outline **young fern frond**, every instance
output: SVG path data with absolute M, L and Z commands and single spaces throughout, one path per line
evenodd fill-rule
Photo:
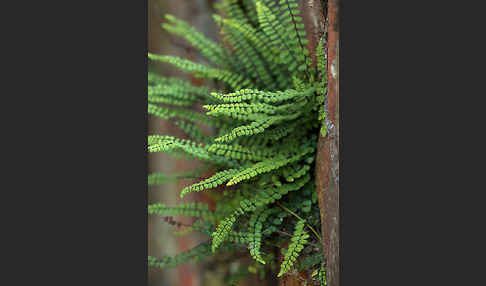
M 155 103 L 162 103 L 171 105 L 184 106 L 189 106 L 193 104 L 196 98 L 192 98 L 189 96 L 186 98 L 176 98 L 175 96 L 159 94 L 159 90 L 166 89 L 169 87 L 152 86 L 148 86 L 148 102 Z
M 213 118 L 205 114 L 191 111 L 192 110 L 182 109 L 170 108 L 162 106 L 158 106 L 154 104 L 148 103 L 148 114 L 156 116 L 165 119 L 171 119 L 173 118 L 184 119 L 188 121 L 195 122 L 207 125 L 219 126 L 218 122 Z
M 201 143 L 197 143 L 189 140 L 183 139 L 179 139 L 171 136 L 157 135 L 152 135 L 148 137 L 148 152 L 163 152 L 172 153 L 181 152 L 187 155 L 198 159 L 204 161 L 212 162 L 218 164 L 223 164 L 231 166 L 235 163 L 223 157 L 211 154 L 207 151 L 208 146 Z
M 263 234 L 262 233 L 263 225 L 266 220 L 271 213 L 275 212 L 276 209 L 265 209 L 260 210 L 262 211 L 254 212 L 250 218 L 249 222 L 249 226 L 248 233 L 249 231 L 248 242 L 248 248 L 249 246 L 251 256 L 259 263 L 266 264 L 265 260 L 262 257 L 260 251 L 262 238 Z
M 208 147 L 208 152 L 213 153 L 217 155 L 232 159 L 246 161 L 262 161 L 270 158 L 275 156 L 276 154 L 275 150 L 264 148 L 250 148 L 237 144 L 227 145 L 229 144 L 213 144 Z
M 323 137 L 325 137 L 327 133 L 327 129 L 325 121 L 326 114 L 325 113 L 325 107 L 324 103 L 325 99 L 325 95 L 327 94 L 327 80 L 326 73 L 327 75 L 326 61 L 322 40 L 320 40 L 316 50 L 317 60 L 317 66 L 321 79 L 319 83 L 319 87 L 317 91 L 318 95 L 316 98 L 317 103 L 319 107 L 318 115 L 318 119 L 321 123 L 321 128 L 320 132 Z
M 223 28 L 224 33 L 224 37 L 232 47 L 236 61 L 245 66 L 245 78 L 250 78 L 259 86 L 267 87 L 265 89 L 274 89 L 276 85 L 270 73 L 266 68 L 266 64 L 263 59 L 262 56 L 242 30 L 242 25 L 245 24 L 234 20 L 224 19 L 218 15 L 213 15 L 215 22 Z
M 263 132 L 263 131 L 274 123 L 281 119 L 281 117 L 269 117 L 262 115 L 257 119 L 249 124 L 240 126 L 233 129 L 229 132 L 219 137 L 215 138 L 215 142 L 229 142 L 233 140 L 238 137 L 255 135 Z
M 169 85 L 186 86 L 191 83 L 184 80 L 178 78 L 170 77 L 164 77 L 149 71 L 148 74 L 148 86 L 161 85 Z
M 287 184 L 277 187 L 270 187 L 258 190 L 254 195 L 254 196 L 249 199 L 242 200 L 240 203 L 240 209 L 238 209 L 234 212 L 236 213 L 244 214 L 242 213 L 253 211 L 259 207 L 273 203 L 277 200 L 281 199 L 285 195 L 292 191 L 296 191 L 304 187 L 304 186 L 310 179 L 310 175 L 308 174 L 303 177 L 297 180 L 293 183 Z
M 256 120 L 272 115 L 276 114 L 281 108 L 267 104 L 263 103 L 233 103 L 231 104 L 226 104 L 208 105 L 202 106 L 208 110 L 207 115 L 216 116 L 224 115 L 229 117 L 243 121 L 250 120 Z
M 277 141 L 283 138 L 289 134 L 297 128 L 301 126 L 299 123 L 301 122 L 293 122 L 287 125 L 283 125 L 275 126 L 275 127 L 271 129 L 267 129 L 263 134 L 267 140 L 272 141 Z
M 296 225 L 294 230 L 292 239 L 284 256 L 284 259 L 281 265 L 279 274 L 276 276 L 280 277 L 286 273 L 291 269 L 304 246 L 307 242 L 307 238 L 310 236 L 304 231 L 305 221 L 303 220 L 299 220 Z
M 290 166 L 286 167 L 282 169 L 282 174 L 287 182 L 292 182 L 301 177 L 305 175 L 311 169 L 310 165 L 304 164 L 305 165 L 299 164 L 293 164 Z
M 206 135 L 200 127 L 195 124 L 195 123 L 183 120 L 179 120 L 174 123 L 175 125 L 181 129 L 184 133 L 188 135 L 189 138 L 194 140 L 198 142 L 206 143 L 210 139 L 208 135 Z
M 181 179 L 193 178 L 197 178 L 202 174 L 196 170 L 194 171 L 182 172 L 173 174 L 153 173 L 149 175 L 148 176 L 148 185 L 157 185 L 162 184 L 166 182 L 175 181 Z
M 169 97 L 161 96 L 157 96 L 149 95 L 148 100 L 148 102 L 153 103 L 160 103 L 179 106 L 185 107 L 190 106 L 193 104 L 193 101 L 176 99 Z
M 322 39 L 320 39 L 316 49 L 317 67 L 317 72 L 320 76 L 321 81 L 320 79 L 319 85 L 323 88 L 326 86 L 327 82 L 327 76 L 326 78 L 327 70 L 327 63 L 326 65 L 327 60 L 324 51 L 323 43 Z M 326 94 L 325 90 L 319 90 L 318 93 L 322 95 Z
M 321 263 L 321 265 L 319 269 L 318 276 L 320 282 L 320 286 L 327 286 L 327 280 L 325 264 L 323 263 Z
M 298 69 L 302 72 L 307 72 L 306 68 L 311 68 L 311 62 L 308 56 L 309 52 L 306 47 L 308 41 L 306 38 L 306 33 L 304 29 L 304 25 L 302 21 L 302 17 L 299 16 L 300 12 L 298 8 L 298 2 L 295 0 L 261 0 L 261 1 L 275 17 L 274 21 L 274 25 L 280 27 L 281 34 L 280 35 L 286 39 L 286 44 L 290 53 L 299 60 L 300 64 Z M 309 76 L 308 72 L 306 76 Z
M 207 234 L 207 232 L 205 228 L 204 229 L 205 223 L 205 221 L 201 219 L 197 219 L 191 226 L 189 226 L 182 230 L 178 231 L 174 231 L 173 234 L 177 236 L 183 236 L 193 232 L 197 230 L 198 231 L 201 233 Z
M 298 16 L 300 13 L 297 0 L 280 0 L 281 10 L 284 12 L 278 17 L 283 26 L 286 27 L 287 32 L 296 56 L 302 64 L 299 68 L 300 71 L 306 71 L 311 68 L 311 61 L 308 56 L 309 52 L 306 47 L 308 40 L 304 37 L 306 37 L 306 33 L 304 29 L 304 25 L 302 21 L 302 17 Z
M 248 20 L 243 10 L 242 10 L 238 0 L 222 0 L 220 4 L 221 5 L 216 6 L 217 9 L 227 16 L 227 18 L 237 20 L 243 23 L 248 23 Z
M 297 270 L 300 271 L 312 268 L 313 267 L 318 264 L 320 265 L 323 261 L 323 258 L 322 253 L 316 253 L 314 254 L 313 254 L 304 258 L 297 266 Z
M 148 137 L 148 148 L 149 152 L 169 152 L 176 149 L 179 149 L 198 158 L 210 159 L 206 147 L 202 144 L 198 144 L 189 140 L 174 138 L 176 137 L 161 135 L 152 135 Z
M 208 205 L 200 202 L 191 202 L 189 203 L 181 203 L 175 206 L 168 206 L 162 203 L 157 203 L 148 205 L 148 213 L 150 214 L 167 216 L 171 216 L 178 215 L 195 217 L 210 218 L 214 218 L 214 213 L 210 211 Z
M 256 27 L 258 24 L 258 18 L 255 5 L 254 0 L 242 0 L 241 3 L 244 12 L 247 16 L 249 24 L 247 25 L 254 27 Z
M 207 87 L 203 86 L 198 87 L 194 86 L 189 82 L 181 80 L 179 80 L 174 83 L 169 82 L 167 83 L 160 83 L 149 85 L 148 92 L 148 96 L 168 96 L 173 97 L 179 99 L 193 100 L 200 99 L 205 99 L 209 95 L 209 91 Z
M 295 43 L 289 39 L 288 31 L 282 26 L 278 20 L 276 15 L 266 6 L 261 2 L 257 0 L 256 6 L 259 22 L 266 36 L 270 38 L 272 45 L 279 46 L 283 47 L 280 54 L 280 60 L 282 64 L 286 65 L 288 70 L 292 75 L 296 75 L 299 70 L 301 71 L 306 68 L 305 63 L 303 63 L 301 58 L 296 58 L 294 51 L 295 49 Z
M 150 59 L 171 64 L 177 68 L 181 70 L 192 74 L 196 77 L 200 78 L 217 79 L 230 85 L 233 89 L 237 90 L 243 88 L 249 88 L 254 87 L 250 80 L 244 78 L 240 75 L 231 72 L 227 70 L 222 70 L 193 62 L 189 60 L 178 58 L 180 57 L 161 55 L 157 55 L 149 53 L 148 55 Z
M 215 188 L 225 183 L 229 180 L 236 174 L 241 170 L 238 169 L 226 169 L 215 174 L 209 178 L 206 179 L 199 182 L 186 187 L 181 191 L 180 197 L 183 198 L 187 193 L 192 192 L 197 192 L 210 189 Z
M 173 85 L 167 84 L 158 84 L 154 85 L 148 85 L 148 101 L 156 103 L 164 103 L 168 104 L 184 106 L 188 106 L 192 105 L 196 101 L 200 101 L 209 96 L 209 90 L 205 87 L 195 87 L 190 85 L 182 84 L 177 84 Z
M 248 243 L 248 238 L 250 234 L 251 233 L 245 232 L 238 232 L 230 231 L 225 239 L 225 241 L 236 243 L 244 244 Z
M 248 168 L 245 169 L 234 175 L 234 177 L 226 184 L 229 186 L 234 185 L 242 181 L 251 179 L 252 178 L 263 173 L 266 173 L 284 166 L 288 164 L 296 161 L 306 154 L 312 151 L 312 149 L 308 148 L 299 153 L 289 158 L 285 157 L 268 159 L 257 163 Z
M 235 213 L 231 215 L 222 220 L 219 224 L 215 232 L 212 233 L 212 252 L 215 252 L 218 247 L 223 243 L 228 235 L 231 231 L 232 227 L 236 220 L 238 215 L 239 214 Z
M 261 31 L 248 24 L 230 19 L 223 19 L 224 25 L 233 29 L 241 36 L 239 37 L 246 40 L 248 45 L 252 47 L 251 52 L 254 56 L 254 60 L 259 64 L 256 71 L 265 78 L 265 84 L 262 89 L 271 90 L 278 86 L 280 89 L 284 89 L 288 88 L 290 76 L 280 68 L 279 50 L 270 42 L 268 37 Z M 269 82 L 270 78 L 275 79 L 277 83 Z
M 257 101 L 270 104 L 275 104 L 280 103 L 291 100 L 295 100 L 312 96 L 316 89 L 312 87 L 305 90 L 298 90 L 290 89 L 283 91 L 278 91 L 272 92 L 256 90 L 248 89 L 242 89 L 232 93 L 225 94 L 214 92 L 210 93 L 211 96 L 223 102 L 228 103 L 233 103 L 250 102 Z
M 184 21 L 176 18 L 175 16 L 168 14 L 164 17 L 171 23 L 165 23 L 161 26 L 170 33 L 184 38 L 186 40 L 194 47 L 196 47 L 203 56 L 212 63 L 219 66 L 227 66 L 226 58 L 222 48 L 218 44 L 211 40 L 206 37 Z

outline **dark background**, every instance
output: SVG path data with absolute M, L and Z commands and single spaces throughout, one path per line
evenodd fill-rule
M 52 285 L 148 285 L 146 258 L 148 252 L 146 175 L 147 171 L 146 137 L 148 132 L 146 108 L 146 87 L 148 20 L 148 3 L 144 1 L 110 2 L 91 1 L 53 3 L 14 2 L 3 8 L 3 21 L 4 64 L 3 139 L 4 169 L 2 194 L 3 284 L 28 285 L 41 283 Z M 341 132 L 340 197 L 346 222 L 342 230 L 342 285 L 482 285 L 481 258 L 484 254 L 482 199 L 473 196 L 484 191 L 482 160 L 484 143 L 479 136 L 483 131 L 482 104 L 473 101 L 482 98 L 484 57 L 482 9 L 461 3 L 410 1 L 405 2 L 347 1 L 341 8 L 340 90 Z

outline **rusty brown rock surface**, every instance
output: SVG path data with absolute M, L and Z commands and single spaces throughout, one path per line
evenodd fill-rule
M 338 8 L 339 0 L 328 0 L 327 5 L 327 59 L 328 87 L 327 106 L 326 123 L 328 130 L 327 137 L 319 137 L 318 151 L 316 161 L 316 186 L 321 214 L 324 254 L 327 264 L 327 285 L 332 286 L 336 286 L 340 285 L 339 276 L 340 268 L 339 241 L 339 41 Z

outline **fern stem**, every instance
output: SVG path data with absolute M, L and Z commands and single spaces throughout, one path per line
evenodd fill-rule
M 277 233 L 291 237 L 293 237 L 293 235 L 283 231 L 277 230 L 274 231 L 277 232 Z M 307 242 L 307 244 L 311 245 L 319 249 L 321 249 L 321 245 L 315 244 L 316 243 Z M 280 246 L 276 245 L 275 246 L 280 248 Z
M 293 23 L 297 38 L 299 42 L 299 44 L 302 50 L 302 52 L 305 48 L 303 44 L 300 36 L 298 32 L 297 31 L 298 31 L 297 26 L 297 22 L 296 24 L 295 19 L 291 8 L 290 7 L 289 2 L 290 1 L 286 0 L 287 8 L 290 14 L 292 23 Z M 308 70 L 306 68 L 306 74 L 307 78 L 311 78 L 310 77 Z M 305 62 L 304 63 L 305 65 Z
M 306 221 L 306 220 L 302 218 L 295 213 L 289 209 L 282 205 L 277 201 L 276 204 L 284 210 L 288 212 L 297 218 L 301 220 Z M 319 240 L 320 241 L 322 242 L 322 240 L 320 236 L 310 224 L 306 223 L 307 227 L 314 233 Z

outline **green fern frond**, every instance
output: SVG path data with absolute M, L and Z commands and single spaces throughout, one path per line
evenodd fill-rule
M 270 187 L 261 189 L 256 192 L 251 198 L 242 200 L 240 203 L 240 209 L 235 210 L 235 213 L 243 213 L 253 211 L 262 206 L 273 203 L 277 200 L 281 199 L 285 195 L 292 191 L 296 191 L 304 187 L 304 186 L 310 179 L 310 175 L 306 174 L 305 176 L 295 181 L 294 183 L 286 184 L 276 187 Z
M 177 99 L 167 96 L 161 96 L 149 95 L 151 94 L 149 92 L 148 101 L 148 102 L 155 103 L 160 103 L 179 106 L 185 107 L 190 106 L 194 103 L 194 101 L 190 100 L 185 100 Z M 150 92 L 150 88 L 149 91 Z
M 326 65 L 327 60 L 324 52 L 323 42 L 321 38 L 316 48 L 317 65 L 318 73 L 320 74 L 321 80 L 320 84 L 323 88 L 326 85 L 327 81 L 327 76 L 326 78 L 327 70 L 327 63 Z
M 179 99 L 195 100 L 197 98 L 205 99 L 209 93 L 209 89 L 205 86 L 193 86 L 190 82 L 183 80 L 175 80 L 169 78 L 167 83 L 160 83 L 149 85 L 149 95 L 160 96 L 170 96 Z
M 198 144 L 195 142 L 189 140 L 176 138 L 171 136 L 161 135 L 149 135 L 148 138 L 148 148 L 149 152 L 164 152 L 171 151 L 175 149 L 180 149 L 185 152 L 193 155 L 199 158 L 210 159 L 206 150 L 206 147 L 202 144 Z
M 189 156 L 199 159 L 199 160 L 213 162 L 217 164 L 223 164 L 231 166 L 235 164 L 228 159 L 212 154 L 207 151 L 208 146 L 201 143 L 197 143 L 189 140 L 183 139 L 179 139 L 171 136 L 159 135 L 149 135 L 148 138 L 148 152 L 161 152 L 172 153 L 181 152 Z
M 148 185 L 157 185 L 162 184 L 166 182 L 175 181 L 181 179 L 194 178 L 198 178 L 201 174 L 198 169 L 194 171 L 190 171 L 171 174 L 155 173 L 148 175 Z
M 228 18 L 237 20 L 243 23 L 247 23 L 249 21 L 248 20 L 240 5 L 239 0 L 222 0 L 220 4 L 215 7 L 228 17 Z
M 197 192 L 210 189 L 215 188 L 225 183 L 229 180 L 236 174 L 241 170 L 238 169 L 227 169 L 217 173 L 210 177 L 197 183 L 191 185 L 184 188 L 180 194 L 180 197 L 183 198 L 187 193 L 192 192 Z
M 148 86 L 161 85 L 176 85 L 185 86 L 190 83 L 186 81 L 179 78 L 161 76 L 153 72 L 148 71 L 148 77 L 147 82 L 148 80 Z
M 293 164 L 290 166 L 282 169 L 282 174 L 288 182 L 293 182 L 294 180 L 303 176 L 309 171 L 311 167 L 309 165 L 305 164 L 304 165 L 300 164 Z
M 281 10 L 282 12 L 279 17 L 281 23 L 285 27 L 288 34 L 289 40 L 292 44 L 293 49 L 296 50 L 295 55 L 299 60 L 300 62 L 306 64 L 300 66 L 299 69 L 301 71 L 305 71 L 311 68 L 311 62 L 308 56 L 309 52 L 306 47 L 308 41 L 306 38 L 306 33 L 304 29 L 303 19 L 299 16 L 300 12 L 298 8 L 298 0 L 280 0 Z
M 302 127 L 302 125 L 300 121 L 296 121 L 298 122 L 292 122 L 286 125 L 282 125 L 276 126 L 275 127 L 271 129 L 267 129 L 263 135 L 267 140 L 272 141 L 277 141 L 285 137 L 297 128 Z
M 242 0 L 241 2 L 244 12 L 247 16 L 249 23 L 248 25 L 255 27 L 258 25 L 258 17 L 256 11 L 255 3 L 254 0 Z
M 212 254 L 209 242 L 203 242 L 195 247 L 179 254 L 173 257 L 167 256 L 163 256 L 159 261 L 156 257 L 148 256 L 148 266 L 155 267 L 163 269 L 168 268 L 172 268 L 186 263 L 190 261 L 196 262 Z M 235 250 L 234 246 L 225 245 L 225 246 L 219 248 L 220 252 L 234 251 Z
M 318 95 L 316 99 L 317 99 L 317 103 L 319 107 L 318 115 L 318 119 L 321 123 L 321 131 L 320 129 L 321 136 L 325 137 L 327 133 L 327 129 L 325 119 L 326 116 L 324 103 L 327 92 L 327 74 L 326 59 L 324 54 L 324 50 L 322 40 L 320 40 L 316 50 L 317 58 L 317 68 L 319 69 L 321 80 L 319 84 L 319 88 L 317 91 Z
M 254 87 L 250 80 L 244 78 L 240 75 L 231 72 L 226 70 L 222 70 L 193 62 L 189 60 L 173 56 L 161 55 L 157 55 L 149 53 L 148 55 L 149 59 L 150 59 L 171 64 L 177 68 L 181 70 L 192 74 L 196 77 L 200 78 L 217 79 L 230 85 L 233 89 L 237 90 L 243 88 L 249 88 Z
M 214 213 L 209 210 L 209 205 L 199 202 L 187 202 L 181 203 L 175 206 L 168 206 L 162 203 L 156 203 L 148 205 L 148 213 L 150 214 L 168 216 L 172 216 L 176 215 L 196 217 L 209 218 L 214 217 Z
M 263 132 L 267 128 L 278 121 L 282 119 L 281 117 L 273 117 L 261 116 L 260 118 L 254 121 L 247 125 L 240 126 L 233 129 L 229 132 L 219 137 L 215 138 L 215 142 L 229 142 L 233 140 L 238 137 L 255 135 Z
M 187 235 L 197 230 L 198 231 L 201 233 L 206 234 L 207 234 L 207 230 L 205 229 L 206 223 L 207 222 L 201 219 L 198 219 L 190 226 L 185 227 L 183 230 L 174 231 L 172 234 L 176 236 L 182 236 Z
M 302 61 L 302 57 L 296 57 L 296 53 L 294 51 L 296 47 L 295 42 L 291 36 L 289 36 L 288 31 L 278 20 L 277 16 L 266 6 L 261 2 L 257 0 L 256 5 L 259 22 L 262 29 L 266 36 L 270 38 L 272 45 L 282 47 L 279 55 L 281 63 L 287 66 L 288 71 L 293 75 L 297 75 L 298 71 L 306 70 L 306 63 Z
M 281 265 L 279 274 L 276 276 L 280 277 L 286 273 L 291 269 L 304 246 L 307 242 L 307 238 L 310 236 L 304 231 L 305 221 L 303 220 L 299 220 L 296 225 L 293 234 L 293 236 L 289 245 L 288 249 L 284 255 L 284 259 Z
M 230 104 L 226 104 L 208 105 L 202 106 L 208 110 L 207 115 L 216 116 L 220 115 L 224 115 L 235 119 L 242 120 L 257 120 L 266 116 L 276 114 L 280 109 L 277 107 L 263 103 L 234 103 Z
M 156 103 L 163 103 L 175 105 L 188 106 L 192 105 L 196 100 L 201 100 L 209 96 L 209 92 L 207 87 L 197 87 L 183 83 L 185 84 L 169 85 L 170 84 L 163 85 L 165 84 L 149 85 L 148 88 L 148 101 Z
M 230 231 L 225 239 L 225 241 L 236 243 L 244 244 L 248 243 L 248 238 L 250 234 L 247 232 L 238 232 Z
M 326 286 L 327 284 L 327 278 L 325 264 L 323 263 L 321 263 L 321 266 L 319 270 L 318 275 L 320 283 L 321 286 Z
M 265 66 L 267 65 L 260 51 L 254 45 L 248 36 L 249 31 L 244 31 L 243 29 L 244 23 L 239 22 L 236 20 L 225 19 L 215 14 L 213 17 L 216 23 L 222 27 L 223 35 L 224 39 L 231 45 L 235 59 L 240 65 L 244 66 L 245 77 L 250 79 L 258 85 L 267 89 L 272 89 L 276 88 L 276 84 L 273 79 L 270 70 Z M 246 25 L 246 29 L 252 29 L 250 26 Z
M 251 102 L 257 100 L 264 103 L 273 104 L 279 103 L 291 100 L 296 100 L 300 98 L 305 98 L 313 95 L 316 89 L 313 86 L 305 90 L 296 90 L 290 89 L 283 91 L 277 91 L 273 92 L 263 91 L 251 89 L 242 89 L 235 92 L 226 94 L 214 92 L 210 93 L 211 96 L 217 99 L 226 103 L 232 103 Z
M 237 144 L 230 144 L 232 145 L 224 144 L 213 144 L 208 147 L 208 152 L 231 159 L 247 161 L 261 161 L 273 157 L 277 154 L 274 150 L 266 148 L 250 148 Z
M 284 166 L 288 164 L 296 161 L 303 157 L 306 154 L 313 150 L 309 148 L 306 148 L 301 152 L 289 158 L 285 157 L 268 159 L 257 163 L 248 168 L 245 169 L 236 174 L 227 184 L 229 186 L 234 185 L 242 181 L 251 179 L 252 178 L 263 173 L 266 173 Z
M 318 264 L 320 264 L 323 262 L 323 258 L 322 253 L 315 253 L 304 258 L 297 266 L 297 270 L 300 271 L 309 269 L 313 267 Z
M 262 257 L 260 251 L 262 238 L 263 234 L 262 233 L 263 225 L 266 220 L 271 213 L 275 212 L 275 209 L 269 209 L 254 212 L 250 218 L 248 232 L 249 232 L 248 241 L 248 248 L 249 246 L 251 256 L 258 262 L 263 263 L 261 264 L 266 264 L 265 260 Z
M 223 243 L 228 235 L 232 229 L 232 227 L 236 220 L 238 215 L 239 214 L 235 213 L 227 217 L 220 222 L 215 232 L 212 233 L 212 252 L 215 252 L 218 247 Z
M 163 119 L 170 119 L 174 118 L 183 119 L 193 122 L 195 122 L 207 125 L 218 126 L 218 122 L 213 118 L 205 114 L 191 111 L 192 110 L 182 109 L 170 108 L 162 106 L 158 106 L 154 104 L 148 103 L 148 114 L 159 117 Z
M 176 18 L 174 15 L 166 14 L 165 18 L 171 23 L 162 23 L 162 27 L 169 32 L 175 35 L 182 37 L 190 43 L 194 47 L 198 49 L 201 54 L 208 60 L 213 63 L 220 66 L 226 66 L 226 58 L 222 48 L 218 44 L 211 40 L 206 37 L 184 21 Z
M 195 141 L 204 143 L 208 141 L 210 139 L 208 135 L 206 135 L 202 128 L 196 125 L 195 123 L 184 120 L 180 120 L 175 122 L 175 126 L 179 127 L 184 133 L 188 135 L 189 138 L 195 140 Z
M 251 55 L 253 60 L 257 65 L 256 72 L 264 78 L 265 85 L 261 87 L 267 90 L 271 90 L 278 86 L 281 89 L 287 89 L 289 82 L 289 75 L 278 65 L 281 63 L 279 53 L 279 49 L 272 45 L 267 36 L 260 30 L 253 27 L 252 25 L 231 19 L 223 19 L 224 25 L 231 28 L 234 32 L 236 39 L 245 39 L 245 43 L 240 44 L 252 47 L 247 49 Z M 256 11 L 253 11 L 255 16 L 257 21 L 257 16 Z M 277 82 L 270 82 L 271 79 L 275 80 Z

